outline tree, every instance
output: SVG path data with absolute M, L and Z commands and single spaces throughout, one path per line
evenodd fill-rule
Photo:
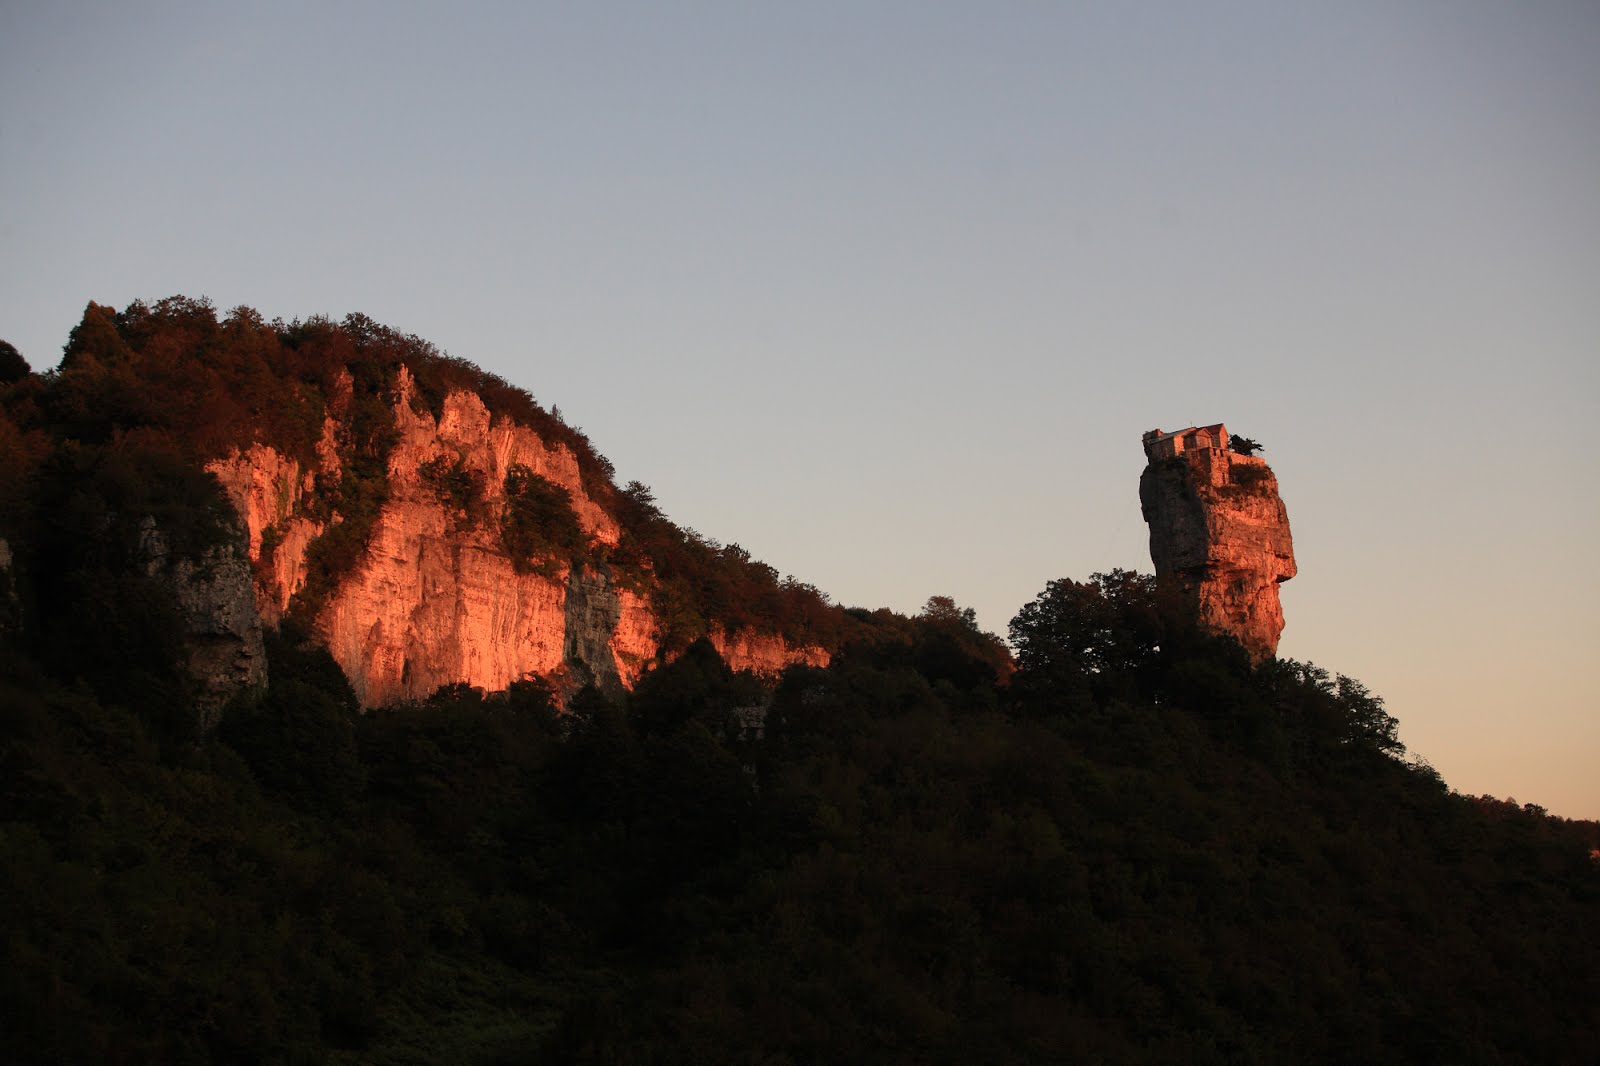
M 118 331 L 115 308 L 90 301 L 86 308 L 82 320 L 74 327 L 64 348 L 61 369 L 67 370 L 80 365 L 87 359 L 97 360 L 102 364 L 120 363 L 130 357 L 131 351 Z
M 1363 683 L 1339 673 L 1335 681 L 1335 699 L 1345 714 L 1347 742 L 1367 746 L 1396 759 L 1402 757 L 1406 750 L 1398 735 L 1398 721 L 1386 711 L 1383 699 L 1372 693 Z
M 25 359 L 15 347 L 4 340 L 0 340 L 0 385 L 10 384 L 20 380 L 31 373 L 31 368 Z
M 506 501 L 501 523 L 503 543 L 516 568 L 521 572 L 537 571 L 554 577 L 564 563 L 577 561 L 586 548 L 586 539 L 571 504 L 571 494 L 566 488 L 548 480 L 523 464 L 513 464 L 507 473 L 504 484 Z
M 1249 456 L 1265 449 L 1260 443 L 1250 438 L 1236 434 L 1232 434 L 1230 442 L 1230 449 L 1242 455 Z
M 976 614 L 973 608 L 960 608 L 952 597 L 940 595 L 930 596 L 918 617 L 935 622 L 947 622 L 959 624 L 973 630 L 977 629 Z
M 1109 573 L 1095 573 L 1086 584 L 1066 579 L 1052 580 L 1035 600 L 1024 606 L 1009 626 L 1020 672 L 1041 681 L 1130 669 L 1148 660 L 1160 643 L 1161 622 L 1157 606 L 1155 578 L 1117 568 Z
M 358 798 L 367 780 L 357 749 L 355 733 L 356 710 L 322 689 L 299 680 L 275 680 L 257 704 L 240 703 L 230 707 L 219 727 L 219 737 L 245 759 L 258 783 L 301 810 L 337 812 Z
M 958 689 L 967 690 L 989 687 L 1011 675 L 1015 666 L 1004 643 L 996 636 L 980 629 L 974 608 L 962 608 L 950 596 L 936 595 L 929 598 L 912 626 L 911 654 L 916 670 L 930 681 L 948 681 Z

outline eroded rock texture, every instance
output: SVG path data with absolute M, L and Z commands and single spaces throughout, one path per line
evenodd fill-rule
M 166 584 L 182 617 L 187 672 L 199 687 L 197 703 L 203 725 L 210 726 L 226 702 L 240 690 L 260 686 L 266 682 L 266 660 L 261 623 L 252 589 L 252 568 L 233 542 L 209 547 L 197 558 L 184 557 L 170 551 L 167 537 L 151 516 L 141 523 L 139 551 L 145 574 Z
M 1195 620 L 1206 630 L 1235 637 L 1257 663 L 1274 655 L 1284 623 L 1277 585 L 1295 576 L 1296 570 L 1289 524 L 1274 475 L 1263 459 L 1230 451 L 1226 427 L 1220 425 L 1166 434 L 1155 431 L 1144 436 L 1148 464 L 1140 479 L 1141 507 L 1150 531 L 1150 551 L 1158 580 L 1177 588 Z
M 530 673 L 565 676 L 573 686 L 591 681 L 604 688 L 630 688 L 659 652 L 659 623 L 648 596 L 614 582 L 608 567 L 520 569 L 508 554 L 499 532 L 508 470 L 519 465 L 567 490 L 581 533 L 593 544 L 615 548 L 621 535 L 617 522 L 585 489 L 576 458 L 565 446 L 547 444 L 533 429 L 491 414 L 477 395 L 459 390 L 444 397 L 438 418 L 412 402 L 410 378 L 402 368 L 394 409 L 397 439 L 388 457 L 387 495 L 358 564 L 341 578 L 318 609 L 314 627 L 365 706 L 426 697 L 445 684 L 463 683 L 489 691 L 501 690 Z M 210 464 L 243 520 L 256 573 L 256 596 L 263 619 L 278 622 L 307 581 L 309 549 L 340 517 L 317 518 L 316 496 L 337 482 L 341 468 L 341 426 L 329 419 L 313 470 L 261 443 Z M 824 663 L 828 654 L 821 648 L 789 648 L 778 638 L 745 633 L 720 635 L 719 649 L 732 668 L 774 672 L 793 662 Z M 479 488 L 470 514 L 443 497 L 424 472 L 437 463 L 456 467 Z

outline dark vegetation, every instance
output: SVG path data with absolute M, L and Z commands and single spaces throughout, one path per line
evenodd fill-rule
M 337 666 L 290 628 L 270 641 L 271 687 L 230 707 L 213 734 L 173 733 L 173 715 L 75 682 L 73 668 L 0 647 L 0 859 L 7 887 L 0 1002 L 10 1062 L 130 1062 L 1583 1062 L 1600 1038 L 1600 872 L 1591 856 L 1600 826 L 1552 818 L 1533 806 L 1453 795 L 1424 764 L 1401 762 L 1394 721 L 1360 684 L 1293 661 L 1253 669 L 1236 646 L 1167 623 L 1146 579 L 1117 572 L 1086 583 L 1055 581 L 1014 622 L 1019 670 L 1003 684 L 990 643 L 946 600 L 842 652 L 828 669 L 794 668 L 772 694 L 697 641 L 617 704 L 585 688 L 562 714 L 537 678 L 495 696 L 456 686 L 421 704 L 360 713 Z
M 724 545 L 671 522 L 659 508 L 649 488 L 635 480 L 618 493 L 615 508 L 624 535 L 612 560 L 624 575 L 647 574 L 661 621 L 663 646 L 674 654 L 715 628 L 731 631 L 746 628 L 779 633 L 792 644 L 813 644 L 832 649 L 862 631 L 847 612 L 831 604 L 823 593 L 791 576 L 780 579 L 777 571 L 736 544 Z
M 8 342 L 0 341 L 0 385 L 10 384 L 27 376 L 31 371 L 29 364 L 16 348 Z
M 485 503 L 485 480 L 482 472 L 467 468 L 463 457 L 457 456 L 453 460 L 441 455 L 420 465 L 418 472 L 423 481 L 432 488 L 441 505 L 453 514 L 458 523 L 470 528 L 482 522 Z
M 1250 493 L 1266 491 L 1261 487 L 1275 481 L 1269 469 L 1263 466 L 1254 466 L 1238 465 L 1231 468 L 1232 484 L 1220 487 L 1224 490 L 1231 488 Z
M 1293 1062 L 1585 1063 L 1600 1044 L 1600 825 L 1554 818 L 1532 805 L 1452 794 L 1424 762 L 1405 761 L 1394 718 L 1360 683 L 1300 662 L 1250 663 L 1238 646 L 1177 624 L 1148 577 L 1122 572 L 1051 583 L 1011 624 L 1015 661 L 950 598 L 933 597 L 919 616 L 827 609 L 841 648 L 828 669 L 793 668 L 772 692 L 693 638 L 619 702 L 584 688 L 558 713 L 550 685 L 532 677 L 497 695 L 447 687 L 425 703 L 359 713 L 344 675 L 293 616 L 269 638 L 270 686 L 234 700 L 213 731 L 200 732 L 177 660 L 178 628 L 129 567 L 142 510 L 196 545 L 214 543 L 223 514 L 175 420 L 199 416 L 148 406 L 142 422 L 106 420 L 85 394 L 139 408 L 143 401 L 87 363 L 9 385 L 0 426 L 0 533 L 17 547 L 22 626 L 0 627 L 0 1024 L 7 1063 Z M 683 635 L 712 618 L 810 600 L 731 547 L 670 530 L 641 485 L 627 489 L 624 544 L 683 596 Z M 115 316 L 81 328 L 84 359 L 114 359 Z M 278 388 L 339 389 L 312 369 Z M 381 419 L 352 435 L 382 453 Z M 378 386 L 353 370 L 349 406 Z M 473 492 L 441 464 L 440 490 Z M 773 599 L 732 603 L 748 584 Z M 298 424 L 289 404 L 261 417 Z M 332 326 L 328 345 L 356 342 Z
M 506 474 L 504 487 L 506 502 L 501 527 L 502 543 L 518 570 L 540 570 L 553 577 L 560 565 L 570 562 L 581 565 L 587 554 L 587 542 L 571 505 L 571 492 L 517 463 Z

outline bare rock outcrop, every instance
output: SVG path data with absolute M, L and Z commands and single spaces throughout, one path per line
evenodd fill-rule
M 1140 480 L 1141 507 L 1150 531 L 1150 550 L 1158 581 L 1177 589 L 1192 618 L 1205 630 L 1233 636 L 1257 663 L 1274 655 L 1284 623 L 1277 585 L 1295 576 L 1296 569 L 1289 523 L 1274 474 L 1263 459 L 1231 450 L 1227 428 L 1221 424 L 1166 433 L 1154 429 L 1143 436 L 1147 463 Z
M 306 514 L 304 505 L 318 490 L 319 480 L 330 485 L 339 475 L 339 459 L 333 442 L 336 426 L 331 417 L 325 421 L 317 468 L 303 470 L 298 461 L 261 442 L 207 464 L 207 469 L 218 478 L 245 528 L 249 557 L 255 565 L 256 594 L 262 619 L 276 625 L 287 610 L 292 596 L 307 580 L 307 552 L 311 543 L 324 532 L 327 524 Z
M 171 552 L 166 535 L 153 517 L 146 517 L 140 527 L 139 556 L 146 576 L 160 581 L 170 591 L 182 619 L 186 671 L 199 689 L 197 702 L 203 726 L 211 725 L 226 702 L 239 691 L 262 685 L 267 681 L 266 660 L 261 621 L 253 592 L 251 567 L 234 541 L 208 547 L 197 559 Z
M 617 546 L 622 532 L 616 520 L 586 489 L 576 457 L 566 445 L 547 443 L 531 428 L 491 414 L 477 394 L 457 390 L 443 397 L 437 417 L 414 400 L 411 378 L 402 366 L 393 406 L 396 438 L 388 456 L 386 496 L 356 566 L 341 577 L 317 609 L 315 631 L 345 672 L 363 706 L 426 697 L 443 685 L 463 683 L 489 691 L 501 690 L 529 674 L 565 676 L 573 685 L 592 682 L 604 689 L 629 688 L 660 653 L 660 627 L 648 595 L 618 583 L 608 565 L 519 567 L 507 551 L 499 528 L 507 505 L 507 473 L 520 467 L 567 491 L 580 533 L 602 554 Z M 270 623 L 282 618 L 308 580 L 308 552 L 341 517 L 314 506 L 316 495 L 338 482 L 340 427 L 329 419 L 313 470 L 261 443 L 210 463 L 246 526 L 261 613 Z M 740 633 L 721 637 L 719 649 L 732 668 L 772 672 L 792 662 L 827 661 L 823 649 L 789 649 L 780 638 Z M 475 493 L 469 509 L 442 495 L 429 470 L 457 470 Z
M 820 646 L 790 646 L 781 636 L 742 630 L 730 634 L 719 628 L 714 628 L 707 637 L 723 659 L 735 670 L 749 670 L 761 676 L 776 676 L 791 665 L 824 666 L 830 661 L 830 654 Z

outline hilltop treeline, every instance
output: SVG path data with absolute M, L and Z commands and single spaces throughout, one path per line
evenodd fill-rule
M 616 703 L 587 688 L 560 714 L 535 677 L 499 695 L 447 688 L 424 704 L 360 713 L 337 667 L 290 630 L 270 638 L 271 688 L 228 707 L 214 733 L 176 737 L 154 711 L 75 684 L 11 644 L 0 650 L 0 865 L 7 887 L 0 993 L 9 1062 L 464 1062 L 1581 1062 L 1600 1044 L 1600 874 L 1590 856 L 1597 826 L 1452 793 L 1425 765 L 1407 761 L 1383 702 L 1353 681 L 1292 661 L 1252 667 L 1237 646 L 1174 625 L 1145 577 L 1116 573 L 1051 583 L 1012 624 L 1016 674 L 956 605 L 936 597 L 918 618 L 879 617 L 875 640 L 846 645 L 827 669 L 793 668 L 774 692 L 728 669 L 703 640 Z
M 534 551 L 538 557 L 518 562 L 553 572 L 568 566 L 605 566 L 616 580 L 651 595 L 661 617 L 664 650 L 674 654 L 714 630 L 750 629 L 783 635 L 790 643 L 836 647 L 858 630 L 847 614 L 811 585 L 783 576 L 736 545 L 724 545 L 669 520 L 640 482 L 618 489 L 612 466 L 583 433 L 517 387 L 418 338 L 354 313 L 337 322 L 323 317 L 271 322 L 241 306 L 219 318 L 209 301 L 178 296 L 116 309 L 91 302 L 67 340 L 58 368 L 35 375 L 8 344 L 0 355 L 0 443 L 8 460 L 0 474 L 0 534 L 21 557 L 21 570 L 57 570 L 59 559 L 34 567 L 29 554 L 64 542 L 54 514 L 66 496 L 78 501 L 87 528 L 157 496 L 176 535 L 208 533 L 215 542 L 229 534 L 213 520 L 221 500 L 211 479 L 199 474 L 180 484 L 171 473 L 264 442 L 315 472 L 325 419 L 332 417 L 343 462 L 336 480 L 321 476 L 305 505 L 318 520 L 339 517 L 309 549 L 307 580 L 290 609 L 301 624 L 309 626 L 337 583 L 360 559 L 388 493 L 388 458 L 395 441 L 394 406 L 402 366 L 414 382 L 411 403 L 437 416 L 448 393 L 460 390 L 478 394 L 492 415 L 530 427 L 550 446 L 568 448 L 576 458 L 585 492 L 619 520 L 623 541 L 613 552 L 578 535 L 565 489 L 525 477 L 506 539 L 508 550 Z M 441 491 L 469 513 L 477 486 L 465 470 L 434 470 Z M 82 613 L 53 595 L 30 600 L 30 610 Z M 79 583 L 104 583 L 96 572 Z

